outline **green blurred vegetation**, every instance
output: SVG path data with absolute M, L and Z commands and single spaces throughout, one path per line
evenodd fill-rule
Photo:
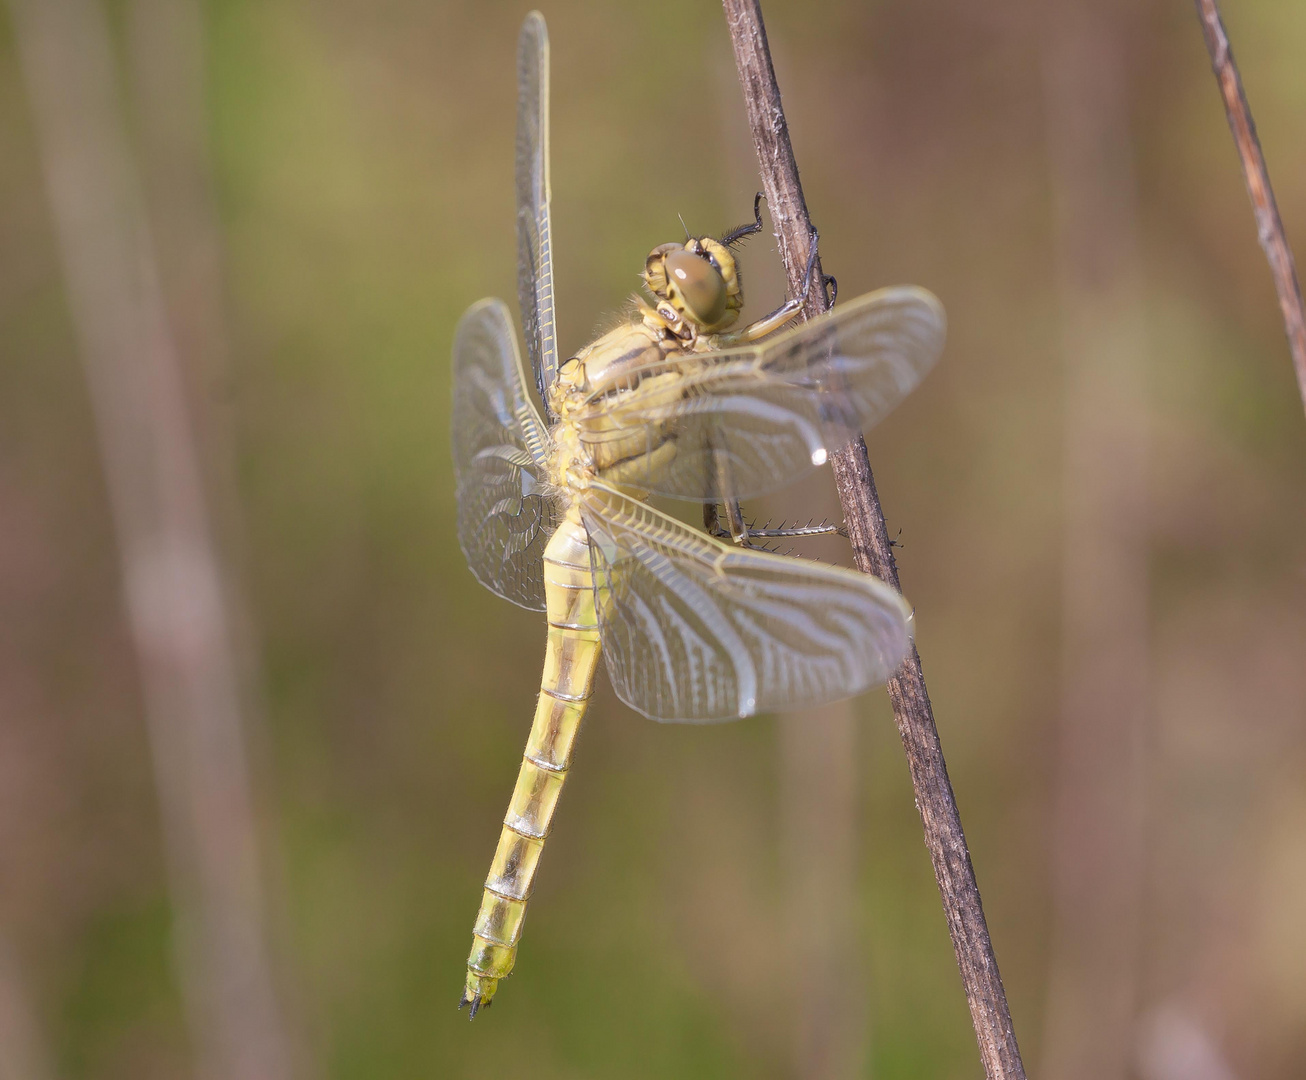
M 457 550 L 448 442 L 449 346 L 458 314 L 482 295 L 514 296 L 512 177 L 515 39 L 524 6 L 384 0 L 210 0 L 205 5 L 209 137 L 224 251 L 228 358 L 195 373 L 195 395 L 228 430 L 239 502 L 237 561 L 245 575 L 262 706 L 254 741 L 284 991 L 321 1077 L 779 1077 L 788 1069 L 774 721 L 685 730 L 645 723 L 603 689 L 590 715 L 529 917 L 517 973 L 475 1026 L 455 1010 L 474 913 L 531 714 L 544 642 L 542 622 L 481 590 Z M 898 281 L 931 287 L 949 309 L 950 344 L 938 372 L 869 440 L 932 692 L 1026 1063 L 1036 1063 L 1047 966 L 1049 762 L 1057 703 L 1062 390 L 1041 78 L 1041 6 L 1025 0 L 799 4 L 770 1 L 767 24 L 823 258 L 845 297 Z M 1129 10 L 1133 131 L 1145 247 L 1154 441 L 1154 636 L 1161 775 L 1143 985 L 1157 998 L 1199 976 L 1215 980 L 1240 1076 L 1287 1079 L 1306 1070 L 1306 941 L 1280 936 L 1306 877 L 1306 695 L 1300 671 L 1306 624 L 1306 434 L 1273 294 L 1191 6 L 1148 2 Z M 0 869 L 0 923 L 14 945 L 60 1074 L 67 1079 L 189 1076 L 188 1035 L 169 963 L 166 885 L 143 721 L 100 470 L 10 28 L 0 19 Z M 546 8 L 553 48 L 553 176 L 560 340 L 575 349 L 624 302 L 649 247 L 690 228 L 713 231 L 746 218 L 757 182 L 724 23 L 715 4 L 568 3 Z M 872 1073 L 881 1080 L 978 1076 L 970 1026 L 888 703 L 879 692 L 861 701 L 860 918 Z M 1227 13 L 1290 237 L 1306 244 L 1306 7 L 1286 0 L 1250 0 Z M 753 311 L 774 305 L 782 289 L 769 232 L 743 255 Z M 807 490 L 771 502 L 789 516 L 817 498 Z M 1252 700 L 1232 688 L 1234 671 L 1253 674 Z

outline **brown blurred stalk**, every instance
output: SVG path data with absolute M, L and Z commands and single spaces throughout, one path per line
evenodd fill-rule
M 17 962 L 6 940 L 0 937 L 0 1080 L 50 1080 L 53 1075 Z
M 228 379 L 221 235 L 213 192 L 204 98 L 205 46 L 201 0 L 128 0 L 126 52 L 134 108 L 137 161 L 148 210 L 152 244 L 172 339 L 193 399 L 198 398 L 203 406 L 192 409 L 191 418 L 202 469 L 208 470 L 205 492 L 214 508 L 210 527 L 222 533 L 218 547 L 228 559 L 240 546 L 224 534 L 238 531 L 240 507 L 235 495 L 229 428 L 207 388 Z M 235 636 L 237 646 L 246 644 L 247 631 Z
M 866 1051 L 865 994 L 861 976 L 860 923 L 857 917 L 857 723 L 852 703 L 847 701 L 780 718 L 783 867 L 787 890 L 790 955 L 793 959 L 791 1011 L 795 1026 L 793 1075 L 803 1080 L 832 1080 L 863 1075 Z
M 1239 1080 L 1215 1041 L 1193 1014 L 1178 1001 L 1170 1001 L 1157 1007 L 1143 1023 L 1138 1048 L 1136 1069 L 1140 1080 Z
M 918 655 L 914 648 L 888 686 L 897 726 L 906 752 L 916 798 L 973 1021 L 982 1062 L 989 1080 L 1025 1077 L 1024 1070 L 938 735 Z M 776 226 L 791 296 L 801 292 L 810 245 L 811 227 L 757 0 L 723 0 L 769 209 Z M 830 457 L 857 567 L 898 587 L 899 580 L 864 441 L 860 438 Z M 824 290 L 813 290 L 801 317 L 812 318 L 829 308 Z
M 792 1024 L 792 1075 L 802 1080 L 838 1080 L 864 1076 L 870 1042 L 863 942 L 863 921 L 859 916 L 859 773 L 857 709 L 847 700 L 797 713 L 785 713 L 779 719 L 782 863 L 786 891 L 790 973 L 788 989 Z M 838 510 L 833 490 L 823 490 L 819 499 L 804 510 L 824 519 L 837 518 Z
M 1046 117 L 1056 212 L 1056 257 L 1061 295 L 1065 430 L 1062 694 L 1052 822 L 1053 917 L 1043 1075 L 1050 1080 L 1126 1080 L 1135 1044 L 1140 936 L 1146 867 L 1145 798 L 1149 738 L 1146 336 L 1128 105 L 1120 8 L 1084 0 L 1065 0 L 1053 9 L 1044 58 Z
M 196 442 L 122 117 L 111 37 L 104 10 L 96 0 L 10 0 L 20 57 L 35 117 L 49 197 L 101 448 L 118 545 L 129 621 L 140 668 L 176 918 L 177 968 L 203 1075 L 218 1080 L 276 1080 L 292 1072 L 266 949 L 259 865 L 226 591 L 205 503 Z
M 1258 239 L 1265 253 L 1273 276 L 1304 407 L 1306 403 L 1306 313 L 1291 251 L 1287 241 L 1249 105 L 1216 0 L 1194 0 L 1243 170 L 1257 225 Z

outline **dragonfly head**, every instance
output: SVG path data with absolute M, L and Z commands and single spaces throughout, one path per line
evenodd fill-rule
M 743 297 L 734 256 L 724 244 L 710 237 L 689 238 L 685 243 L 668 243 L 655 248 L 647 258 L 643 278 L 650 293 L 662 304 L 669 305 L 681 319 L 696 331 L 716 334 L 734 323 L 743 304 Z

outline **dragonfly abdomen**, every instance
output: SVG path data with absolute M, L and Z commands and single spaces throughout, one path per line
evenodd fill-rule
M 545 662 L 535 717 L 478 913 L 462 1004 L 471 1004 L 472 1016 L 492 1000 L 498 981 L 512 972 L 526 908 L 545 841 L 570 764 L 575 738 L 592 691 L 600 648 L 587 534 L 577 515 L 569 514 L 547 545 L 543 559 L 546 603 L 549 626 Z

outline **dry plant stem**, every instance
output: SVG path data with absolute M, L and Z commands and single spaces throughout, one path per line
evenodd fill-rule
M 1258 238 L 1270 265 L 1303 402 L 1306 408 L 1306 313 L 1291 251 L 1286 238 L 1251 112 L 1216 0 L 1195 0 L 1205 39 L 1242 166 L 1257 225 Z
M 50 1080 L 54 1075 L 17 961 L 6 939 L 0 936 L 0 1080 Z
M 290 1056 L 265 947 L 260 871 L 226 591 L 208 516 L 193 429 L 121 112 L 111 31 L 100 0 L 9 0 L 19 54 L 35 120 L 55 231 L 99 439 L 117 540 L 129 623 L 140 670 L 175 916 L 176 966 L 199 1059 L 199 1076 L 216 1080 L 280 1080 L 291 1073 Z
M 888 687 L 898 729 L 907 755 L 916 798 L 976 1032 L 981 1057 L 988 1080 L 1023 1080 L 1025 1075 L 946 765 L 941 749 L 918 653 L 914 648 Z M 790 141 L 758 3 L 754 0 L 723 0 L 770 213 L 777 227 L 780 249 L 792 295 L 801 290 L 810 244 L 810 222 Z M 830 456 L 856 565 L 898 588 L 898 577 L 863 438 Z M 829 305 L 823 289 L 812 289 L 802 317 L 820 315 Z
M 1152 758 L 1149 717 L 1148 437 L 1146 308 L 1129 119 L 1130 98 L 1125 49 L 1134 25 L 1132 13 L 1097 0 L 1061 0 L 1048 10 L 1042 63 L 1048 150 L 1057 227 L 1054 234 L 1061 303 L 1064 419 L 1061 700 L 1049 835 L 1053 889 L 1046 1005 L 1039 1074 L 1057 1080 L 1120 1080 L 1133 1075 L 1147 874 L 1147 791 Z

